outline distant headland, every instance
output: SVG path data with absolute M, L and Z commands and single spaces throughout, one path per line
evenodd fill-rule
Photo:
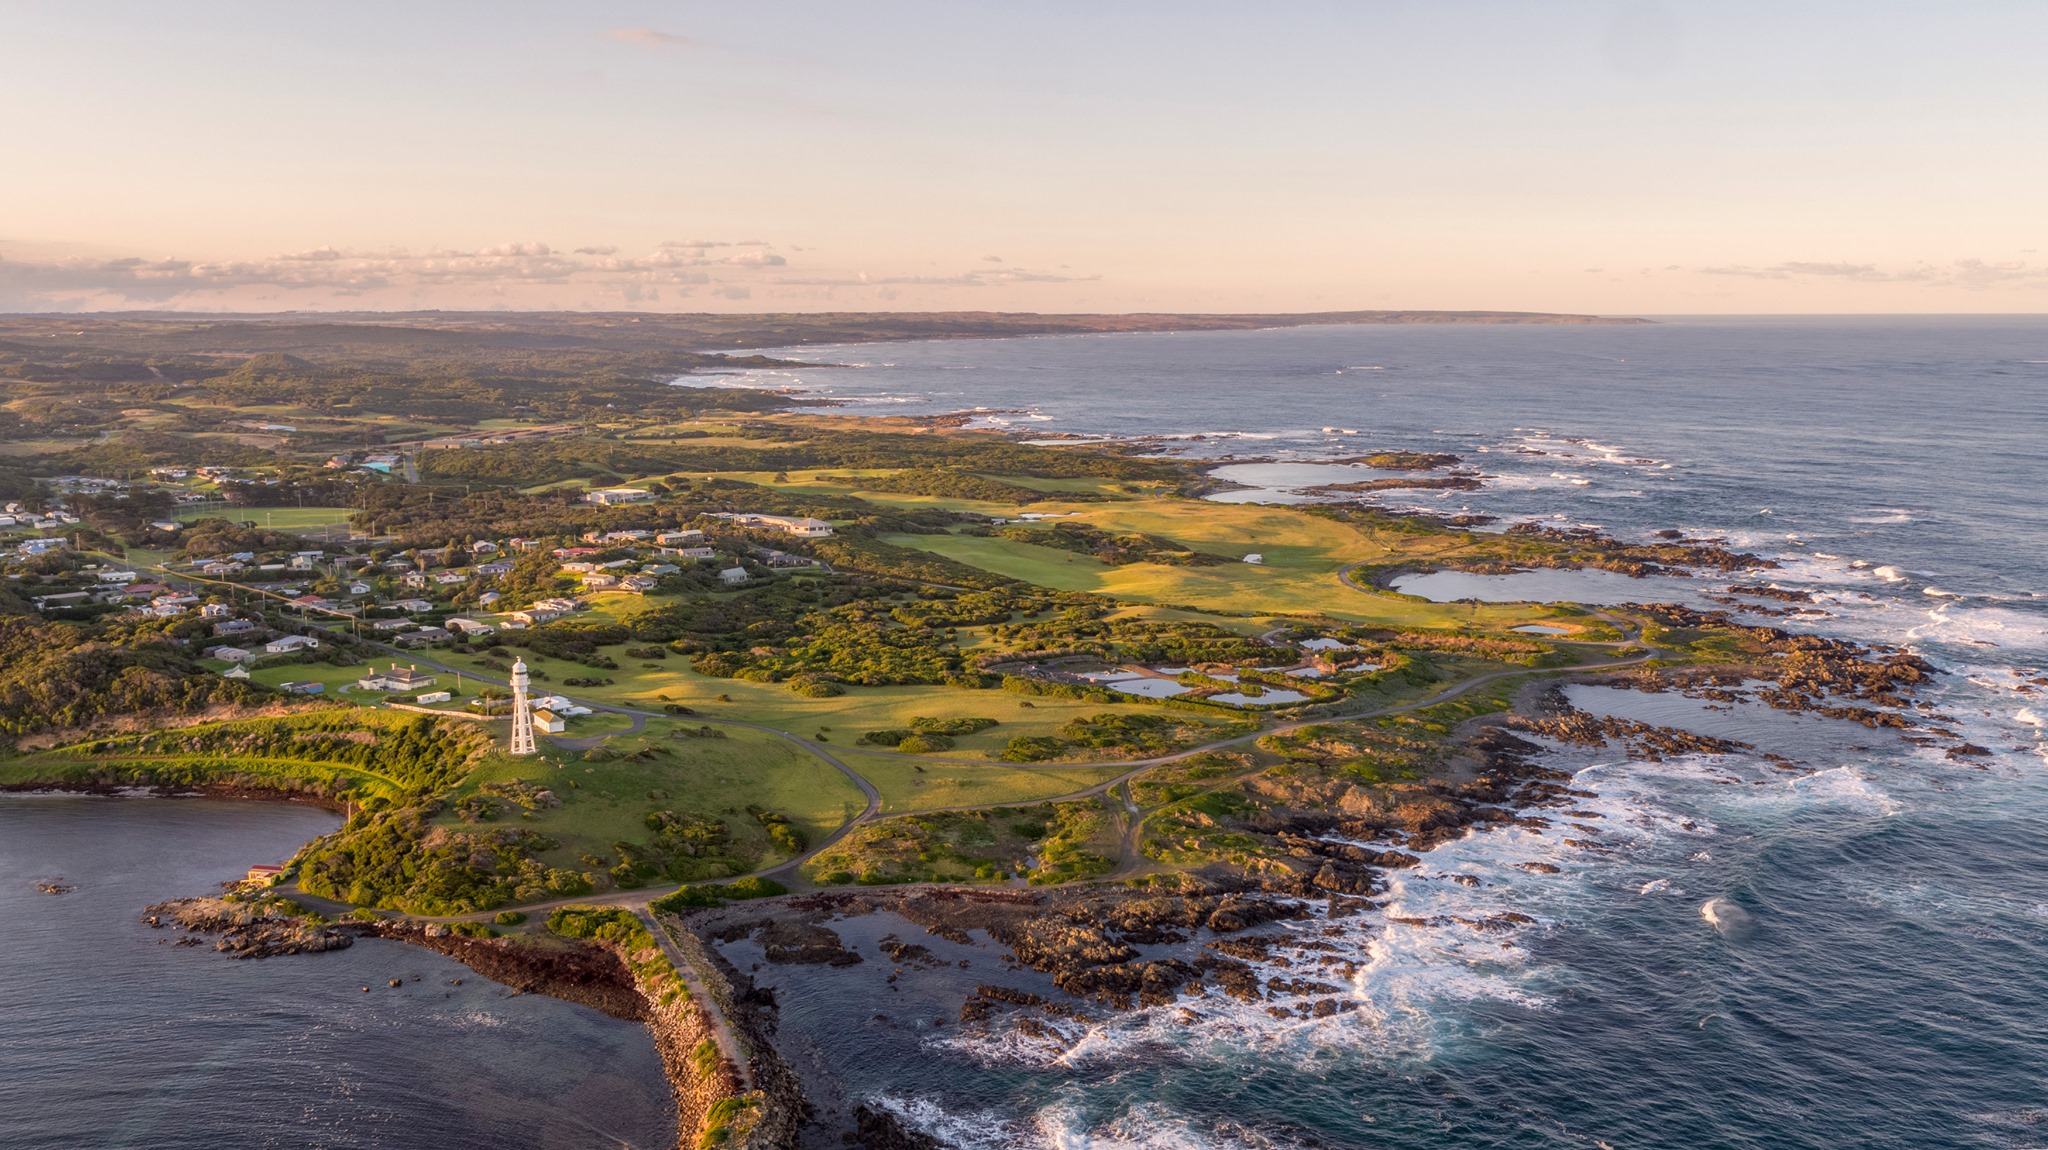
M 801 313 L 463 312 L 458 311 L 218 313 L 148 312 L 0 315 L 0 342 L 51 335 L 101 344 L 147 340 L 149 351 L 188 350 L 211 353 L 285 351 L 303 354 L 325 349 L 363 351 L 373 342 L 395 352 L 458 351 L 483 346 L 503 350 L 560 348 L 630 350 L 784 347 L 814 344 L 1113 333 L 1225 331 L 1329 325 L 1636 325 L 1654 322 L 1643 318 L 1518 311 L 1365 310 L 1294 313 L 1226 313 L 832 312 Z

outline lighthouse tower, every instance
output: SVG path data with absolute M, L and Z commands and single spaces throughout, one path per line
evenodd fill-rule
M 537 751 L 533 727 L 532 711 L 528 696 L 529 679 L 526 666 L 521 658 L 513 665 L 510 683 L 513 701 L 512 728 L 509 753 L 516 756 L 534 755 Z

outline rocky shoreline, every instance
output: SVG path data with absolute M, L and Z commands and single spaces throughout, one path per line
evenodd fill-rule
M 797 1145 L 794 1131 L 810 1107 L 796 1078 L 776 1052 L 763 1024 L 772 1028 L 772 995 L 766 1016 L 758 1008 L 723 1012 L 749 1054 L 744 1070 L 719 1054 L 706 1004 L 698 1002 L 658 965 L 607 940 L 488 938 L 462 933 L 440 924 L 381 918 L 330 923 L 279 897 L 244 900 L 204 897 L 173 900 L 145 908 L 144 921 L 155 928 L 182 930 L 176 945 L 195 946 L 212 935 L 216 951 L 240 960 L 346 949 L 362 936 L 397 941 L 439 953 L 516 992 L 544 994 L 647 1026 L 675 1093 L 678 1148 L 702 1146 L 707 1138 L 731 1150 L 789 1150 Z M 756 1003 L 750 989 L 735 995 L 720 968 L 692 964 L 715 1000 Z
M 228 784 L 204 783 L 170 785 L 132 784 L 54 780 L 18 783 L 0 783 L 0 793 L 31 794 L 72 794 L 108 797 L 191 798 L 210 798 L 286 802 L 315 807 L 339 814 L 347 812 L 344 804 L 327 796 L 311 791 L 246 787 Z
M 1421 853 L 1493 823 L 1545 827 L 1598 818 L 1566 772 L 1543 764 L 1544 742 L 1577 746 L 1619 745 L 1648 762 L 1685 755 L 1757 754 L 1751 744 L 1576 709 L 1556 680 L 1529 685 L 1509 712 L 1471 719 L 1453 735 L 1469 765 L 1462 782 L 1446 783 L 1428 817 L 1400 829 L 1333 816 L 1257 828 L 1270 844 L 1255 872 L 1182 874 L 1174 883 L 1037 889 L 910 886 L 828 891 L 691 912 L 687 928 L 716 944 L 751 943 L 768 964 L 849 967 L 877 960 L 890 964 L 890 984 L 953 965 L 904 930 L 851 946 L 841 935 L 847 923 L 875 915 L 893 916 L 934 938 L 989 948 L 1002 971 L 1041 975 L 1054 990 L 1023 989 L 999 973 L 980 977 L 960 998 L 954 1024 L 970 1034 L 1012 1033 L 1059 1049 L 1116 1012 L 1164 1008 L 1192 1023 L 1227 1001 L 1285 1019 L 1327 1018 L 1357 1008 L 1349 987 L 1365 959 L 1332 941 L 1371 928 L 1365 917 L 1383 910 L 1384 871 L 1417 865 Z M 1746 691 L 1773 705 L 1882 727 L 1932 718 L 1910 694 L 1938 672 L 1915 656 L 1659 606 L 1643 609 L 1671 627 L 1709 624 L 1730 629 L 1760 651 L 1754 663 L 1697 671 L 1650 669 L 1573 676 L 1568 682 L 1624 685 L 1643 690 Z M 873 1106 L 840 1102 L 850 1144 L 924 1149 L 938 1144 Z M 1535 924 L 1527 915 L 1504 913 L 1461 922 L 1478 931 L 1509 931 Z M 1761 756 L 1780 771 L 1809 769 L 1774 753 Z M 1528 862 L 1525 870 L 1556 871 L 1550 863 Z M 1595 842 L 1567 839 L 1567 844 L 1597 850 Z

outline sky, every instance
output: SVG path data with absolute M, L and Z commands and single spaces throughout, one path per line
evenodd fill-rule
M 2048 312 L 2048 4 L 1673 0 L 1202 3 L 1198 0 L 605 2 L 91 3 L 9 0 L 0 24 L 0 311 L 377 309 L 1211 311 L 1466 309 L 1665 314 Z

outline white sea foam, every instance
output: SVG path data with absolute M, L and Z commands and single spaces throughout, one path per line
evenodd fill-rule
M 1749 924 L 1750 916 L 1746 910 L 1726 898 L 1716 897 L 1702 904 L 1699 911 L 1701 918 L 1718 931 L 1728 933 L 1740 930 Z
M 949 1113 L 929 1099 L 901 1097 L 883 1094 L 869 1097 L 869 1104 L 890 1113 L 903 1123 L 934 1138 L 943 1145 L 961 1150 L 993 1150 L 1032 1145 L 1024 1129 L 991 1110 L 964 1114 Z

